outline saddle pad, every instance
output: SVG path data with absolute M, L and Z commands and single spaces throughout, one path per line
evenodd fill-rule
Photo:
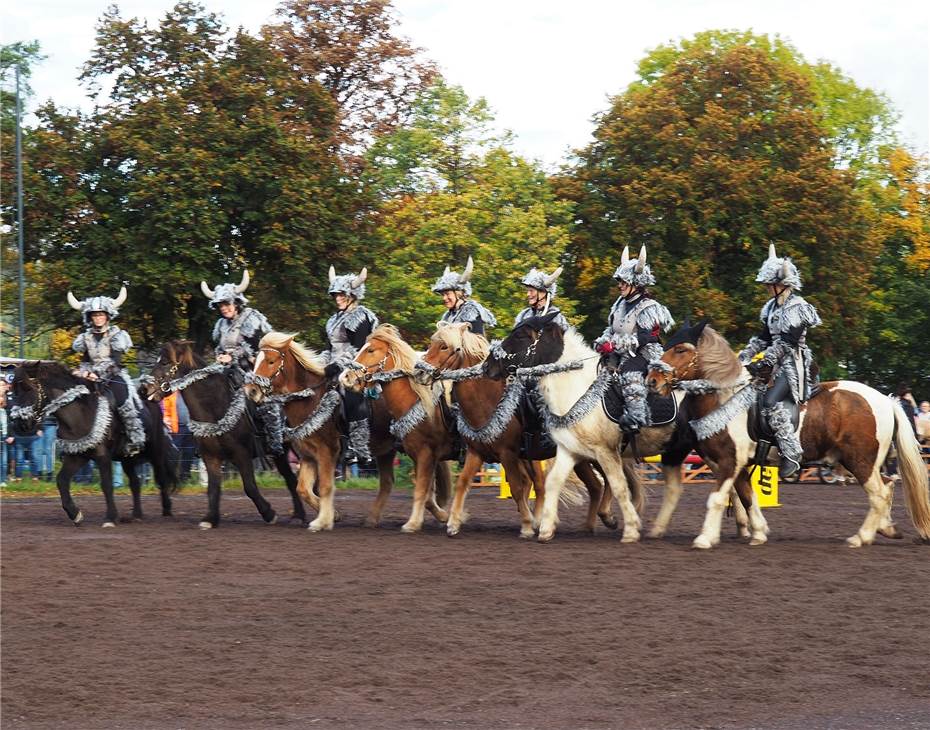
M 674 396 L 662 396 L 650 392 L 647 397 L 647 403 L 651 417 L 651 425 L 655 426 L 667 424 L 675 420 L 678 410 L 678 404 Z M 608 389 L 602 400 L 602 407 L 608 418 L 615 423 L 619 423 L 624 411 L 624 402 L 620 385 L 618 384 Z

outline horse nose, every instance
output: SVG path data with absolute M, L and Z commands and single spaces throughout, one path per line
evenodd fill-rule
M 253 402 L 257 403 L 261 401 L 263 395 L 260 388 L 259 388 L 254 384 L 245 384 L 244 389 L 246 394 Z
M 647 379 L 647 384 L 649 388 L 654 389 L 657 387 L 657 379 L 654 377 L 656 376 L 652 376 Z

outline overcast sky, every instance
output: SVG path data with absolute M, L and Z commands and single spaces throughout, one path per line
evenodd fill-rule
M 484 96 L 495 111 L 499 126 L 514 131 L 517 151 L 550 164 L 558 163 L 569 149 L 586 145 L 592 129 L 591 116 L 607 107 L 608 97 L 619 92 L 633 79 L 636 64 L 651 47 L 704 30 L 730 28 L 780 35 L 800 50 L 808 60 L 827 59 L 863 86 L 885 93 L 901 116 L 899 128 L 904 141 L 923 154 L 930 149 L 930 2 L 913 0 L 862 1 L 858 0 L 655 0 L 651 3 L 584 0 L 393 0 L 401 21 L 401 31 L 438 63 L 450 82 L 462 85 L 471 97 Z M 0 15 L 0 36 L 3 42 L 38 39 L 48 59 L 35 69 L 32 83 L 36 101 L 51 98 L 60 105 L 88 107 L 83 91 L 75 79 L 93 44 L 95 23 L 108 4 L 106 0 L 25 0 L 4 3 Z M 266 0 L 202 0 L 209 9 L 220 12 L 231 26 L 241 25 L 254 32 L 270 18 L 277 3 Z M 118 3 L 124 17 L 144 17 L 155 23 L 175 0 L 126 0 Z

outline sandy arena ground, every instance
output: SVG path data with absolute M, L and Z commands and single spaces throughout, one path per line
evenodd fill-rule
M 930 546 L 916 544 L 898 492 L 894 517 L 908 537 L 853 551 L 843 545 L 865 516 L 866 500 L 859 486 L 782 485 L 782 508 L 765 511 L 773 532 L 768 546 L 752 549 L 728 533 L 720 547 L 708 553 L 688 548 L 701 523 L 707 488 L 688 486 L 668 539 L 622 546 L 617 534 L 601 527 L 594 537 L 580 533 L 581 508 L 565 509 L 555 543 L 544 545 L 519 541 L 515 508 L 485 489 L 469 496 L 471 519 L 461 537 L 450 540 L 431 518 L 419 536 L 399 533 L 410 503 L 408 493 L 394 494 L 382 530 L 360 526 L 373 493 L 342 492 L 336 500 L 345 517 L 331 534 L 312 534 L 295 524 L 264 525 L 242 493 L 224 494 L 224 522 L 213 532 L 196 530 L 206 496 L 177 496 L 174 519 L 160 518 L 156 497 L 146 497 L 147 521 L 102 530 L 104 506 L 100 494 L 77 498 L 88 520 L 78 529 L 70 524 L 56 499 L 5 500 L 2 506 L 2 718 L 4 728 L 766 728 L 929 728 L 930 717 Z M 265 490 L 282 516 L 290 509 L 286 491 Z M 650 497 L 648 516 L 656 514 L 658 491 Z

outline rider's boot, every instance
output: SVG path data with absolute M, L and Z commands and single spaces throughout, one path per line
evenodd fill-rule
M 779 474 L 782 479 L 789 480 L 795 477 L 800 470 L 803 457 L 803 451 L 798 436 L 795 432 L 791 414 L 782 402 L 764 410 L 769 426 L 777 443 L 781 458 L 779 465 Z

